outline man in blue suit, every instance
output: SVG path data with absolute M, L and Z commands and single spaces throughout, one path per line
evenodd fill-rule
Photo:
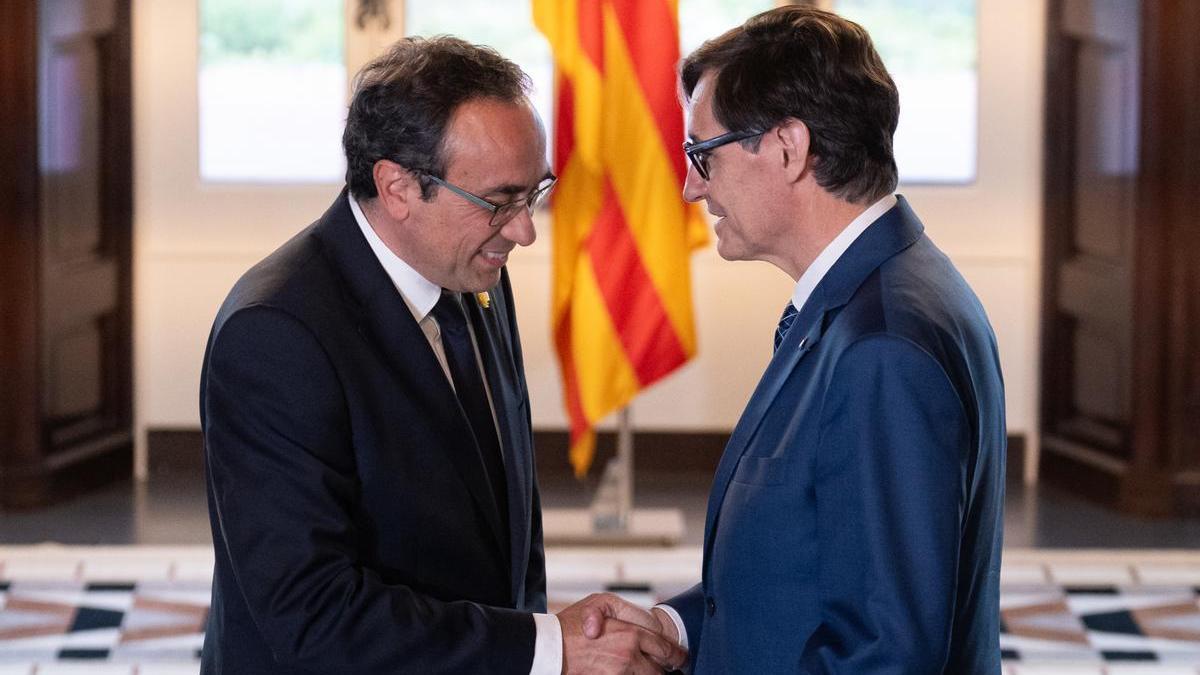
M 652 611 L 663 629 L 690 649 L 690 666 L 698 673 L 986 674 L 1000 672 L 998 607 L 1005 441 L 1003 390 L 995 340 L 980 302 L 946 256 L 930 241 L 906 200 L 893 194 L 898 178 L 891 145 L 899 110 L 897 90 L 863 28 L 827 12 L 792 5 L 764 13 L 702 46 L 681 64 L 682 89 L 690 110 L 686 199 L 705 202 L 717 221 L 718 253 L 726 259 L 772 262 L 797 282 L 775 336 L 776 351 L 725 448 L 709 497 L 701 582 Z
M 595 595 L 554 615 L 547 614 L 545 565 L 527 389 L 506 262 L 512 249 L 534 242 L 533 209 L 554 183 L 547 164 L 544 131 L 526 95 L 528 80 L 521 70 L 494 52 L 450 37 L 402 40 L 358 75 L 344 135 L 348 185 L 323 216 L 241 277 L 218 312 L 208 343 L 200 389 L 209 506 L 215 551 L 213 590 L 201 666 L 202 673 L 501 673 L 648 672 L 683 661 L 677 646 L 644 629 L 613 623 L 606 643 L 583 638 L 583 609 L 593 606 L 609 615 L 623 606 L 615 596 Z

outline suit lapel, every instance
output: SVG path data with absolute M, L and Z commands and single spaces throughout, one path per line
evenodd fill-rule
M 814 309 L 814 303 L 809 302 L 796 318 L 795 322 L 773 357 L 738 422 L 722 456 L 715 475 L 707 509 L 705 530 L 706 534 L 704 564 L 706 571 L 709 559 L 708 553 L 716 520 L 731 478 L 742 456 L 747 450 L 772 403 L 790 375 L 805 356 L 811 352 L 821 338 L 824 325 L 824 308 Z
M 442 448 L 449 457 L 489 525 L 498 549 L 503 536 L 501 523 L 477 445 L 463 440 L 473 438 L 468 421 L 429 343 L 408 307 L 364 238 L 349 208 L 345 189 L 338 199 L 317 224 L 315 234 L 322 243 L 324 252 L 345 280 L 349 295 L 358 307 L 359 332 L 378 349 L 385 363 L 395 371 L 407 395 L 423 404 L 431 428 L 447 430 Z
M 815 349 L 837 310 L 847 303 L 865 279 L 888 259 L 913 244 L 922 236 L 923 227 L 902 196 L 898 196 L 897 204 L 867 228 L 843 254 L 819 283 L 801 310 L 788 334 L 773 357 L 735 428 L 719 463 L 710 495 L 706 516 L 703 573 L 706 579 L 711 558 L 710 554 L 721 507 L 731 479 L 741 458 L 750 447 L 764 418 L 788 378 L 805 356 Z
M 513 355 L 502 319 L 505 315 L 504 294 L 499 286 L 489 292 L 489 307 L 483 308 L 474 294 L 464 295 L 464 305 L 475 330 L 495 411 L 504 458 L 508 498 L 510 530 L 510 553 L 514 600 L 518 600 L 524 594 L 520 587 L 524 580 L 524 571 L 527 564 L 531 493 L 530 456 L 530 443 L 521 416 L 520 402 L 522 398 Z

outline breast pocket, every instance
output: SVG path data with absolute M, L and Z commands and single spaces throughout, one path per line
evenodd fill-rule
M 743 456 L 740 461 L 732 480 L 736 482 L 751 485 L 767 486 L 781 484 L 784 480 L 784 475 L 786 466 L 785 457 L 767 457 Z

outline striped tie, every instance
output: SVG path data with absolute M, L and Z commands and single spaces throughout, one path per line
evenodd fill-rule
M 778 350 L 788 331 L 791 327 L 798 313 L 798 311 L 790 300 L 786 306 L 780 319 L 774 334 L 774 351 Z

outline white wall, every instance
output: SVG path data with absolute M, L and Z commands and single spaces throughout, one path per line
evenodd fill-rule
M 277 188 L 227 187 L 200 184 L 197 172 L 196 69 L 196 11 L 193 0 L 134 0 L 135 178 L 135 348 L 138 439 L 148 427 L 197 427 L 199 370 L 209 325 L 227 290 L 243 271 L 325 210 L 340 186 Z M 934 240 L 950 255 L 983 300 L 998 336 L 1006 384 L 1010 432 L 1025 433 L 1037 428 L 1042 106 L 1044 1 L 979 0 L 980 78 L 978 181 L 966 187 L 901 186 Z M 722 262 L 710 248 L 695 255 L 693 272 L 701 354 L 694 362 L 643 395 L 634 405 L 634 423 L 646 429 L 731 430 L 769 357 L 771 332 L 792 282 L 767 264 Z M 538 243 L 514 254 L 510 267 L 516 288 L 535 427 L 566 428 L 549 326 L 550 279 L 549 228 L 543 223 Z

